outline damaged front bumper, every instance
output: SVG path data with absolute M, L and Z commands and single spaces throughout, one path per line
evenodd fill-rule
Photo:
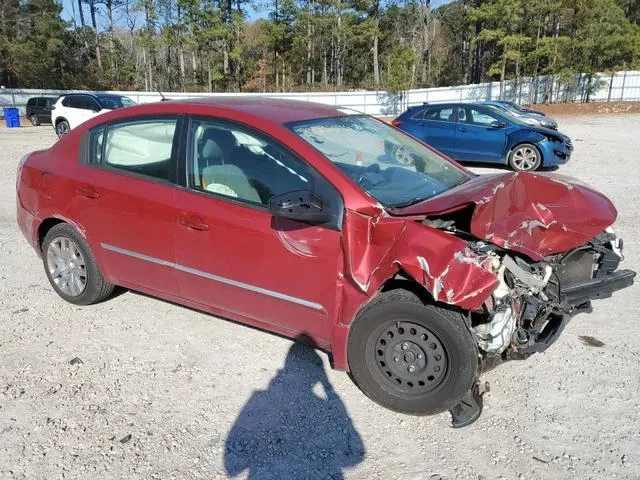
M 562 303 L 573 305 L 579 305 L 585 302 L 596 299 L 608 298 L 616 291 L 631 286 L 634 282 L 635 272 L 631 270 L 626 269 L 613 272 L 603 277 L 595 278 L 563 287 L 561 291 L 560 299 Z
M 546 139 L 537 144 L 542 153 L 543 160 L 543 164 L 545 167 L 561 165 L 567 163 L 572 155 L 573 147 L 571 143 L 553 141 Z
M 532 354 L 546 351 L 560 336 L 568 323 L 576 314 L 592 312 L 591 301 L 612 296 L 614 292 L 633 285 L 636 272 L 627 269 L 617 270 L 622 257 L 622 242 L 609 227 L 590 242 L 565 253 L 556 255 L 539 262 L 529 262 L 521 257 L 513 257 L 507 254 L 501 257 L 496 272 L 501 284 L 493 293 L 488 309 L 488 316 L 481 315 L 473 320 L 471 330 L 476 337 L 481 355 L 481 372 L 486 372 L 506 361 L 528 359 Z M 479 381 L 451 411 L 453 427 L 459 427 L 468 425 L 478 418 L 482 410 L 482 383 Z

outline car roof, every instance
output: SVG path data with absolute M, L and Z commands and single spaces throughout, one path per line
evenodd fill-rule
M 75 92 L 73 93 L 68 93 L 61 96 L 61 98 L 63 97 L 82 96 L 89 96 L 96 97 L 98 96 L 94 93 L 90 92 Z
M 219 107 L 264 118 L 282 124 L 299 121 L 342 116 L 360 113 L 355 111 L 334 106 L 305 101 L 268 97 L 244 96 L 219 96 L 213 97 L 192 98 L 179 100 L 171 100 L 162 103 L 178 103 L 196 105 L 206 105 L 214 107 Z

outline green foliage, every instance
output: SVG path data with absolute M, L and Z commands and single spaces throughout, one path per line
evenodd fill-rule
M 415 51 L 409 45 L 398 45 L 393 48 L 389 54 L 389 67 L 385 79 L 385 88 L 390 92 L 400 92 L 409 89 L 411 85 L 412 72 L 416 59 Z
M 437 86 L 552 74 L 562 86 L 557 92 L 575 90 L 579 78 L 588 80 L 587 91 L 596 87 L 595 73 L 640 67 L 640 0 L 457 0 L 431 10 L 429 0 L 400 0 L 382 3 L 378 0 L 268 0 L 177 0 L 82 0 L 83 16 L 79 16 L 77 0 L 73 0 L 76 18 L 69 22 L 62 21 L 60 0 L 0 0 L 0 85 L 19 87 L 209 91 L 292 91 L 382 87 L 397 92 L 420 86 Z M 249 21 L 251 11 L 263 7 L 262 18 Z M 375 71 L 379 72 L 380 83 L 375 81 Z

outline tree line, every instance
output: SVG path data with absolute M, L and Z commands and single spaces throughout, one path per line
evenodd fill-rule
M 0 0 L 0 84 L 7 87 L 112 90 L 251 92 L 317 91 L 359 89 L 386 89 L 390 91 L 501 80 L 501 87 L 505 80 L 550 75 L 562 82 L 575 81 L 576 74 L 592 77 L 594 73 L 637 68 L 640 64 L 640 0 L 455 0 L 433 9 L 429 0 L 266 0 L 266 4 L 256 0 L 68 0 L 72 20 L 63 20 L 61 0 Z

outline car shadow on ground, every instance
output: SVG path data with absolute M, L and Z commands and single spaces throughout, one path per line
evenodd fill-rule
M 311 346 L 301 343 L 294 343 L 288 353 L 283 367 L 270 382 L 267 389 L 255 391 L 241 411 L 227 436 L 224 457 L 224 466 L 228 475 L 235 476 L 245 473 L 249 480 L 273 480 L 287 478 L 322 479 L 343 479 L 343 468 L 354 466 L 363 461 L 365 450 L 361 437 L 355 428 L 343 402 L 333 388 L 325 372 L 321 358 Z

